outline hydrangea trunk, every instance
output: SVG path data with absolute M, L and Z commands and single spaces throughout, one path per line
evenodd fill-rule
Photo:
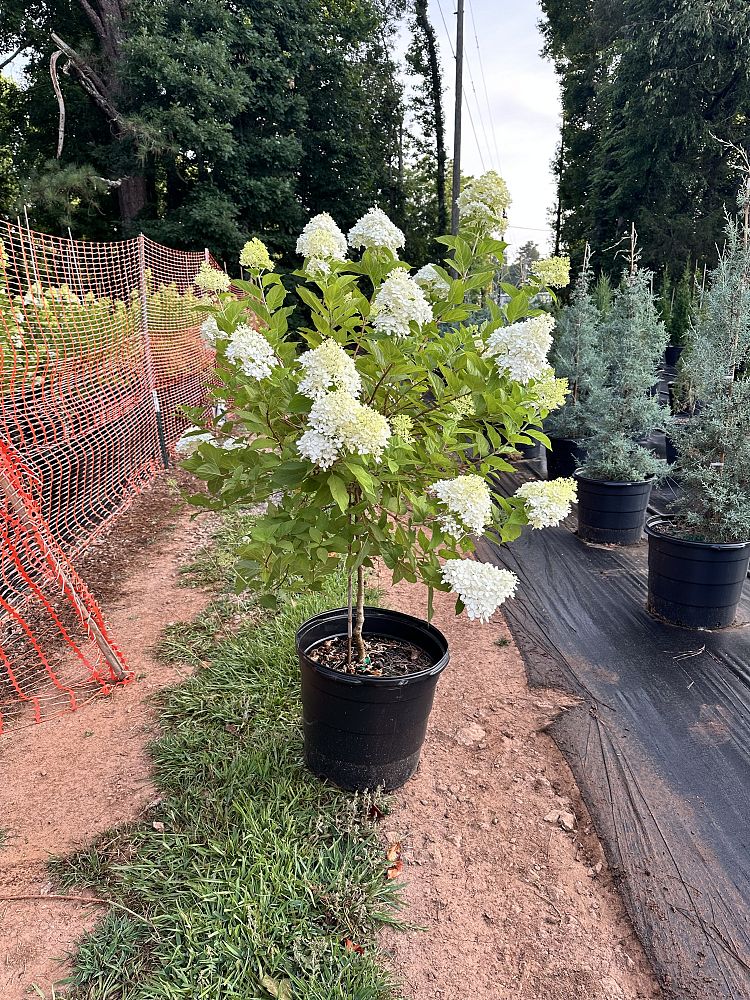
M 363 637 L 365 588 L 365 573 L 363 565 L 357 568 L 357 583 L 356 614 L 353 605 L 352 595 L 353 587 L 353 574 L 349 573 L 348 588 L 348 639 L 347 668 L 348 672 L 354 672 L 354 662 L 360 665 L 364 663 L 366 656 L 366 649 Z M 356 650 L 356 661 L 353 655 Z

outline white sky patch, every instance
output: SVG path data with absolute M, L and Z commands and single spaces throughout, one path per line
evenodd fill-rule
M 559 88 L 552 64 L 540 56 L 543 40 L 537 24 L 542 16 L 537 0 L 511 0 L 506 4 L 496 0 L 466 0 L 462 170 L 476 176 L 484 169 L 498 169 L 508 184 L 513 202 L 509 211 L 509 258 L 520 245 L 532 238 L 544 252 L 552 249 L 552 235 L 548 215 L 557 198 L 551 166 L 559 136 L 560 107 Z M 455 65 L 450 45 L 454 43 L 456 21 L 454 0 L 429 0 L 430 15 L 438 37 L 446 91 L 444 95 L 448 146 L 452 151 Z M 477 49 L 477 38 L 484 75 L 483 81 Z M 467 107 L 474 121 L 475 137 Z

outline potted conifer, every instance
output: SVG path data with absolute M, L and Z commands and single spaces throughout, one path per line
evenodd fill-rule
M 667 339 L 667 332 L 659 316 L 651 289 L 651 274 L 636 267 L 634 262 L 614 297 L 610 311 L 603 323 L 599 340 L 599 362 L 585 401 L 583 417 L 587 429 L 585 461 L 577 472 L 579 537 L 588 542 L 625 545 L 637 543 L 641 538 L 653 481 L 665 466 L 645 443 L 654 430 L 665 425 L 667 414 L 653 391 Z
M 677 625 L 702 628 L 720 628 L 733 624 L 750 562 L 750 255 L 746 230 L 735 220 L 728 223 L 726 247 L 713 274 L 681 361 L 685 379 L 700 402 L 687 417 L 673 423 L 670 433 L 677 449 L 676 468 L 683 492 L 669 511 L 670 516 L 650 519 L 646 528 L 649 544 L 649 609 L 653 614 Z
M 398 255 L 404 236 L 380 210 L 370 210 L 345 238 L 328 214 L 311 219 L 297 242 L 304 261 L 296 291 L 310 315 L 310 325 L 291 334 L 286 325 L 295 309 L 262 244 L 248 245 L 241 260 L 252 280 L 235 283 L 245 298 L 223 294 L 213 316 L 220 385 L 215 391 L 217 420 L 203 420 L 180 446 L 194 453 L 185 464 L 209 486 L 194 502 L 214 508 L 267 504 L 252 526 L 241 554 L 243 581 L 259 591 L 262 603 L 272 609 L 279 594 L 319 588 L 342 569 L 348 579 L 348 606 L 315 616 L 300 627 L 296 640 L 301 667 L 305 758 L 312 771 L 346 788 L 399 787 L 416 768 L 438 677 L 450 659 L 446 639 L 429 621 L 433 590 L 453 591 L 470 618 L 486 620 L 519 584 L 513 573 L 470 559 L 477 538 L 490 529 L 509 541 L 527 524 L 540 528 L 566 517 L 576 489 L 573 481 L 526 484 L 516 495 L 493 502 L 488 483 L 492 474 L 513 469 L 507 457 L 529 429 L 536 430 L 563 389 L 548 366 L 549 318 L 532 307 L 533 288 L 514 289 L 505 309 L 488 300 L 488 318 L 480 330 L 471 323 L 473 292 L 491 283 L 490 258 L 501 258 L 504 246 L 493 234 L 502 220 L 503 189 L 495 193 L 491 176 L 461 200 L 461 233 L 441 240 L 451 253 L 445 266 L 434 265 L 416 281 Z M 365 572 L 379 561 L 395 580 L 423 581 L 428 587 L 428 621 L 365 605 Z
M 569 391 L 563 406 L 550 413 L 545 423 L 545 430 L 551 441 L 547 455 L 547 473 L 549 478 L 572 475 L 585 458 L 585 439 L 589 433 L 587 404 L 592 387 L 601 383 L 603 376 L 603 362 L 599 343 L 602 318 L 591 291 L 591 274 L 587 247 L 584 264 L 573 290 L 570 303 L 561 310 L 557 319 L 551 356 L 551 363 L 557 375 L 568 380 Z

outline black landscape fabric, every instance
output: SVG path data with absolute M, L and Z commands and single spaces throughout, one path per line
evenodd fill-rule
M 576 537 L 574 516 L 557 529 L 527 530 L 519 540 L 505 547 L 483 541 L 479 557 L 516 573 L 522 581 L 516 596 L 502 608 L 523 656 L 531 684 L 558 688 L 579 696 L 581 704 L 560 716 L 549 731 L 572 769 L 622 889 L 631 917 L 669 1000 L 750 1000 L 750 626 L 750 580 L 746 587 L 736 627 L 720 632 L 690 631 L 660 623 L 646 613 L 647 547 L 645 541 L 630 549 L 587 546 Z M 514 492 L 519 482 L 501 479 L 498 492 Z

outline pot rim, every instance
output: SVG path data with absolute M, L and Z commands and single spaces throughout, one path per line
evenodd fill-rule
M 615 481 L 603 480 L 582 474 L 582 467 L 578 467 L 573 474 L 574 478 L 582 480 L 586 482 L 596 483 L 607 486 L 623 488 L 625 487 L 642 486 L 653 483 L 656 477 L 653 473 L 644 480 L 626 481 Z
M 674 544 L 687 547 L 725 551 L 741 550 L 750 547 L 750 540 L 743 542 L 714 542 L 683 539 L 668 532 L 655 530 L 657 525 L 670 524 L 674 522 L 673 518 L 667 515 L 658 515 L 648 519 L 645 525 L 645 532 L 649 538 L 665 539 Z
M 369 611 L 407 623 L 415 623 L 421 631 L 431 633 L 444 648 L 444 653 L 435 664 L 413 673 L 397 676 L 374 676 L 363 674 L 349 674 L 322 665 L 308 659 L 306 665 L 315 673 L 344 684 L 359 686 L 401 687 L 431 677 L 439 675 L 450 663 L 450 650 L 448 641 L 442 632 L 429 622 L 412 615 L 395 610 L 365 605 L 365 619 Z M 314 615 L 300 625 L 295 635 L 295 645 L 298 655 L 307 657 L 308 649 L 302 647 L 302 633 L 306 626 L 323 618 L 334 620 L 339 617 L 346 621 L 348 609 L 344 607 L 327 610 Z

